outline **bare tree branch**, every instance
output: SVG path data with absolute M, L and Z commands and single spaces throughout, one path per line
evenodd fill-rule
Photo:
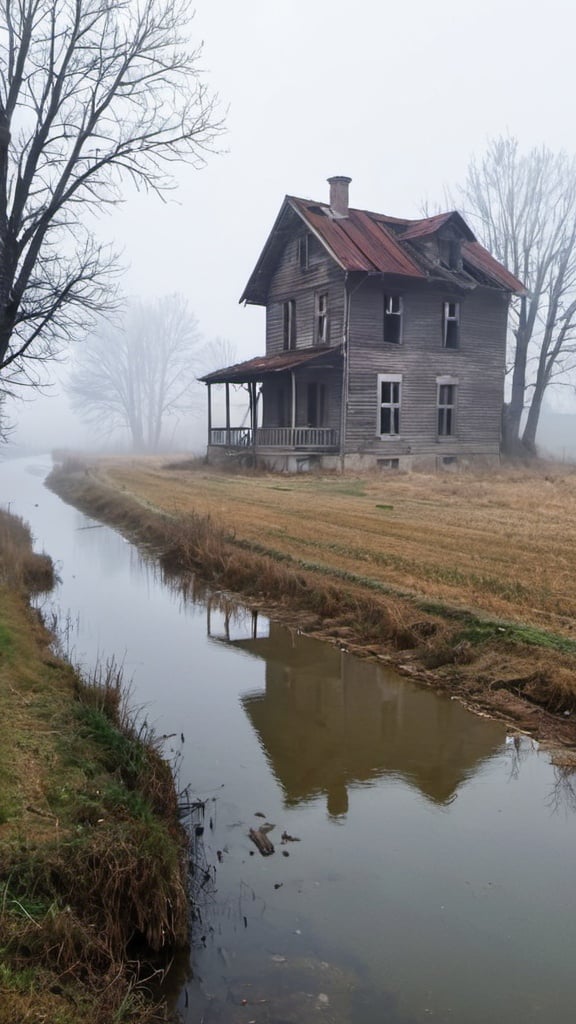
M 184 161 L 201 168 L 223 127 L 215 101 L 202 81 L 201 48 L 191 43 L 192 8 L 189 0 L 0 0 L 0 371 L 20 372 L 27 361 L 53 358 L 70 337 L 77 337 L 93 327 L 95 312 L 115 308 L 114 270 L 118 263 L 112 250 L 96 243 L 86 217 L 121 201 L 121 184 L 127 177 L 136 187 L 160 195 L 174 187 L 173 164 Z
M 527 285 L 528 295 L 513 300 L 511 307 L 511 396 L 507 414 L 505 442 L 509 451 L 535 452 L 537 430 L 544 394 L 551 381 L 570 372 L 573 367 L 574 343 L 576 336 L 576 160 L 562 152 L 556 154 L 543 147 L 521 154 L 516 138 L 501 137 L 491 141 L 483 158 L 470 164 L 466 180 L 459 190 L 466 217 L 474 223 L 482 242 L 511 271 Z M 527 417 L 523 426 L 523 415 L 527 409 Z

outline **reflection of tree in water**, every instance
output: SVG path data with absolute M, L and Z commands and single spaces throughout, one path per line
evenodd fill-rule
M 563 809 L 566 814 L 576 812 L 576 765 L 556 765 L 554 768 L 554 782 L 551 791 L 546 800 L 546 806 L 556 813 Z
M 509 781 L 518 779 L 520 773 L 521 765 L 531 753 L 538 749 L 538 744 L 529 737 L 518 734 L 514 734 L 506 737 L 506 750 L 508 761 L 509 769 L 508 773 Z
M 257 636 L 257 628 L 247 628 L 243 639 L 232 640 L 220 633 L 220 640 L 266 661 L 266 691 L 246 694 L 241 702 L 257 734 L 274 773 L 282 787 L 288 806 L 325 794 L 329 814 L 336 818 L 348 812 L 350 785 L 368 784 L 384 776 L 401 779 L 435 803 L 446 805 L 454 799 L 460 786 L 476 772 L 480 764 L 500 750 L 505 734 L 503 725 L 474 716 L 457 703 L 411 684 L 376 662 L 365 661 L 342 652 L 337 647 L 291 632 L 275 622 L 270 624 L 268 636 Z

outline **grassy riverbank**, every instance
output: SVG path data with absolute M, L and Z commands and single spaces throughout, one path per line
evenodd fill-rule
M 50 650 L 51 637 L 28 603 L 31 592 L 47 590 L 53 581 L 50 558 L 32 553 L 29 530 L 20 520 L 0 511 L 0 927 L 0 1024 L 115 1024 L 166 1019 L 142 981 L 164 962 L 171 948 L 187 944 L 186 844 L 178 822 L 177 800 L 171 770 L 159 754 L 152 738 L 141 734 L 124 708 L 118 674 L 112 665 L 104 668 L 97 679 L 85 680 Z
M 576 604 L 576 581 L 569 570 L 576 556 L 576 475 L 572 472 L 511 470 L 487 476 L 311 476 L 283 477 L 261 474 L 224 475 L 197 465 L 154 459 L 116 459 L 56 472 L 52 485 L 61 495 L 156 549 L 168 570 L 197 572 L 220 588 L 233 590 L 311 633 L 337 640 L 352 650 L 389 660 L 401 669 L 541 735 L 572 746 L 576 738 L 576 637 L 572 634 Z

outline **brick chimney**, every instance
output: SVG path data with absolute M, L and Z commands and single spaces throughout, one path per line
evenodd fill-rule
M 337 218 L 344 218 L 348 217 L 349 211 L 349 185 L 352 179 L 346 176 L 334 176 L 327 179 L 330 186 L 330 206 L 333 216 Z

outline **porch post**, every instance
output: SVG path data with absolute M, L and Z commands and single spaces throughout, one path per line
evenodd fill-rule
M 291 382 L 292 386 L 291 391 L 292 402 L 291 415 L 291 427 L 293 431 L 295 427 L 296 413 L 296 390 L 295 373 L 293 369 L 291 372 Z
M 229 384 L 227 381 L 225 385 L 226 397 L 226 441 L 229 446 L 230 444 L 230 403 L 229 388 Z
M 211 385 L 209 382 L 207 386 L 208 388 L 208 445 L 212 444 L 211 443 L 212 417 Z
M 256 396 L 256 382 L 252 381 L 249 386 L 250 390 L 251 421 L 252 425 L 252 444 L 255 451 L 256 448 L 256 439 L 257 419 Z

